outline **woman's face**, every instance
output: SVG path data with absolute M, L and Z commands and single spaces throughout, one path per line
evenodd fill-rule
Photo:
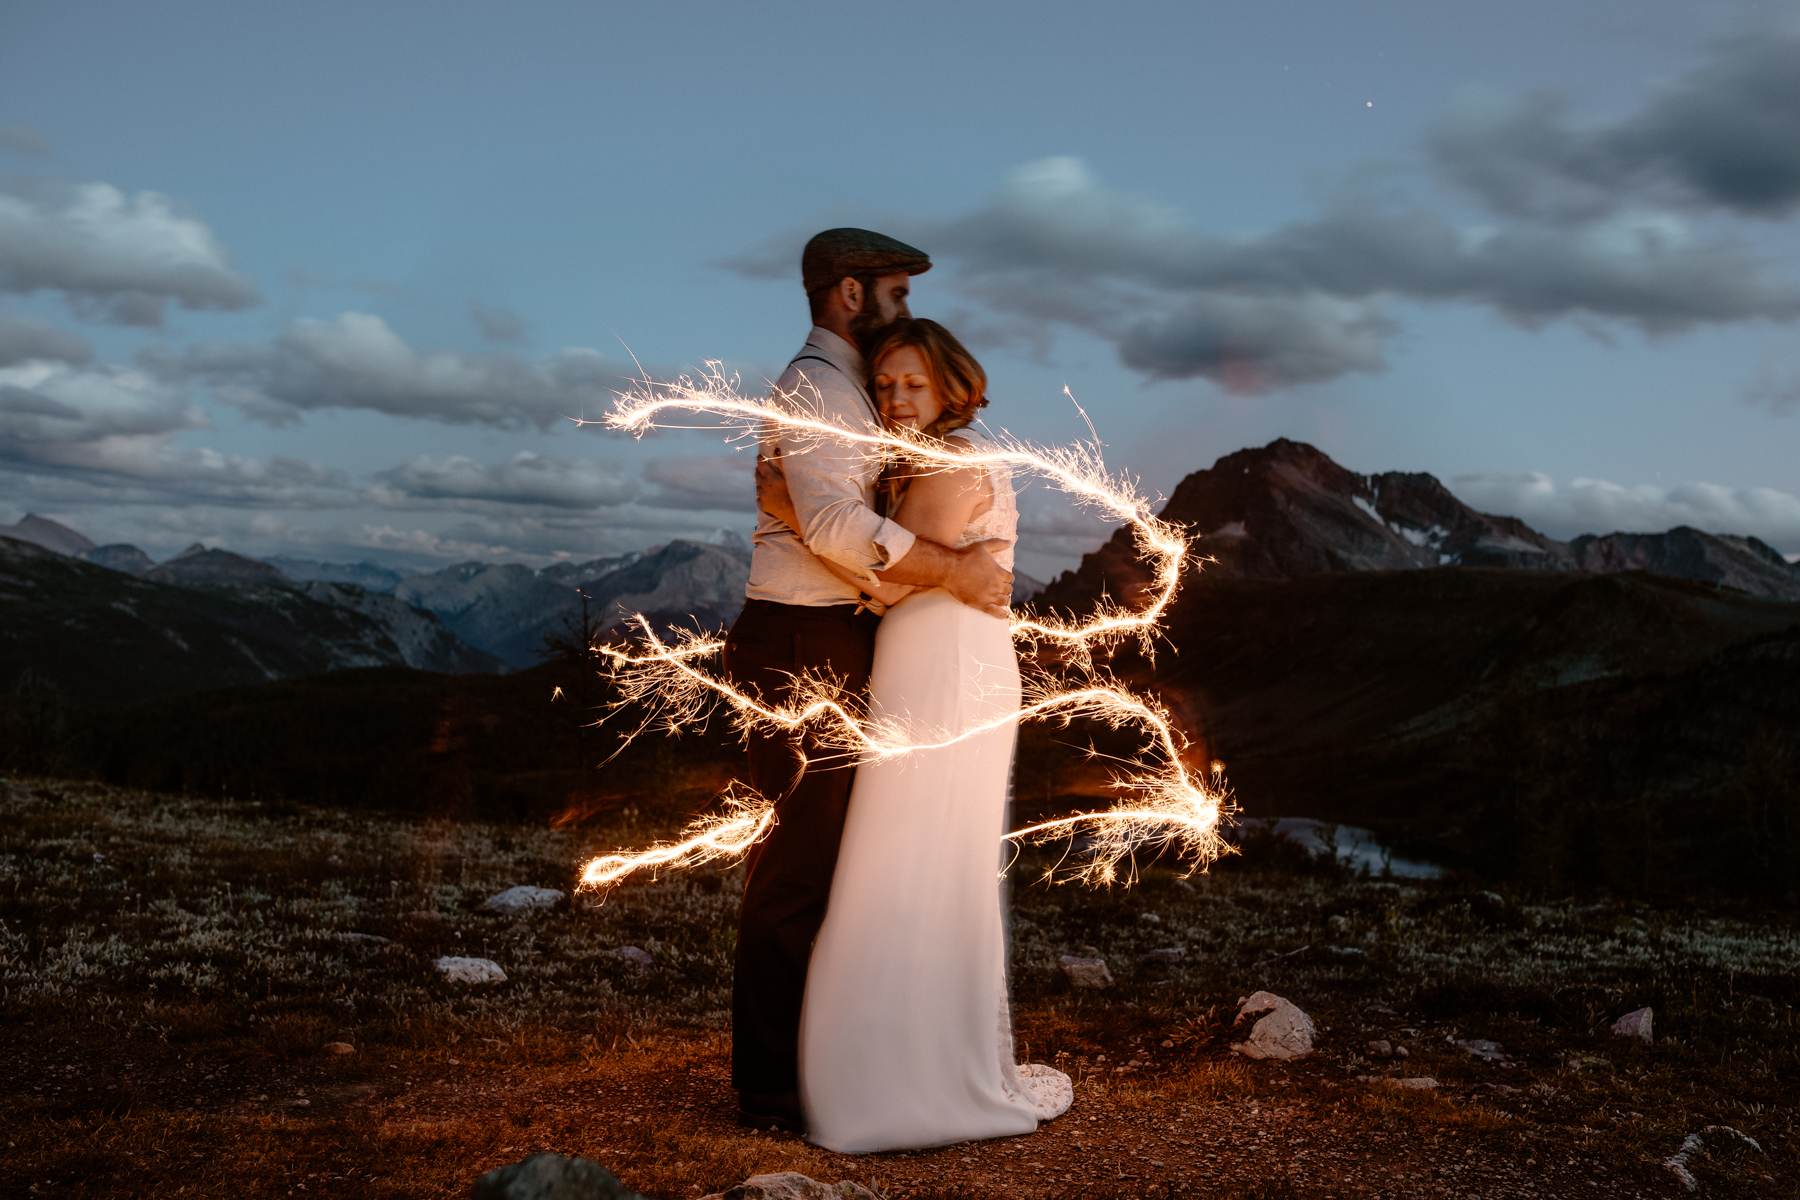
M 874 380 L 877 400 L 883 418 L 892 425 L 903 425 L 916 430 L 926 428 L 944 412 L 944 406 L 933 390 L 923 355 L 915 346 L 902 346 L 886 354 L 877 362 Z

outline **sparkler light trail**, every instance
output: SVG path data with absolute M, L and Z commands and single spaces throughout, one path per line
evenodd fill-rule
M 1135 880 L 1135 869 L 1119 869 L 1140 850 L 1171 847 L 1196 870 L 1230 850 L 1217 831 L 1230 796 L 1216 761 L 1199 777 L 1187 767 L 1188 744 L 1164 709 L 1095 669 L 1093 654 L 1134 636 L 1148 656 L 1190 556 L 1190 541 L 1180 528 L 1156 517 L 1130 484 L 1107 473 L 1097 442 L 1042 450 L 1002 434 L 994 450 L 976 450 L 925 438 L 906 428 L 867 433 L 817 419 L 800 391 L 746 399 L 715 362 L 700 375 L 665 384 L 644 378 L 618 397 L 604 424 L 642 437 L 667 413 L 706 414 L 746 439 L 777 429 L 801 450 L 828 439 L 862 447 L 868 455 L 901 458 L 920 471 L 997 464 L 1043 478 L 1081 503 L 1131 525 L 1139 557 L 1153 560 L 1152 583 L 1137 610 L 1107 600 L 1085 621 L 1026 613 L 1009 622 L 1014 638 L 1032 649 L 1050 642 L 1073 681 L 1060 680 L 1030 655 L 1021 654 L 1023 701 L 1017 710 L 962 730 L 923 730 L 857 715 L 831 679 L 797 678 L 785 704 L 771 706 L 697 665 L 721 651 L 723 642 L 689 631 L 666 643 L 640 615 L 641 649 L 596 646 L 620 695 L 614 710 L 636 710 L 642 719 L 625 741 L 656 727 L 673 734 L 702 722 L 723 703 L 740 731 L 808 728 L 830 754 L 860 763 L 930 751 L 1017 721 L 1051 718 L 1066 726 L 1079 717 L 1098 719 L 1113 728 L 1135 727 L 1144 736 L 1143 761 L 1127 761 L 1108 786 L 1127 797 L 1109 808 L 1039 822 L 1005 835 L 1016 844 L 1083 840 L 1076 867 L 1063 872 L 1068 855 L 1045 876 L 1102 884 Z M 596 857 L 583 866 L 580 888 L 605 889 L 635 872 L 679 869 L 740 855 L 765 834 L 775 818 L 773 803 L 746 790 L 728 790 L 721 810 L 692 822 L 678 841 Z

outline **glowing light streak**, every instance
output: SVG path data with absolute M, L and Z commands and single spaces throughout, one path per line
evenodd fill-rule
M 718 653 L 723 642 L 684 630 L 666 644 L 643 617 L 636 618 L 645 650 L 598 646 L 620 695 L 614 710 L 636 709 L 644 715 L 623 744 L 656 725 L 673 734 L 702 721 L 722 701 L 746 738 L 754 728 L 810 732 L 833 755 L 863 764 L 933 750 L 1024 720 L 1052 718 L 1066 726 L 1081 716 L 1143 731 L 1150 762 L 1131 762 L 1108 785 L 1135 798 L 1109 808 L 1038 822 L 1004 836 L 1016 845 L 1085 837 L 1084 862 L 1060 877 L 1067 855 L 1045 875 L 1107 885 L 1121 880 L 1120 867 L 1143 849 L 1172 847 L 1195 871 L 1230 849 L 1217 832 L 1230 797 L 1217 761 L 1198 779 L 1186 767 L 1187 746 L 1165 710 L 1095 672 L 1093 653 L 1135 635 L 1148 655 L 1189 560 L 1190 542 L 1179 527 L 1160 519 L 1126 481 L 1112 478 L 1100 457 L 1100 441 L 1045 450 L 1002 435 L 995 450 L 971 450 L 925 439 L 907 428 L 867 433 L 810 416 L 804 389 L 747 400 L 715 362 L 696 380 L 687 376 L 668 384 L 645 379 L 619 399 L 603 423 L 638 436 L 668 426 L 665 413 L 707 414 L 748 438 L 776 429 L 802 450 L 826 440 L 861 446 L 870 455 L 901 457 L 922 471 L 995 464 L 1041 477 L 1088 505 L 1131 525 L 1139 557 L 1154 559 L 1148 602 L 1135 611 L 1107 602 L 1085 622 L 1027 613 L 1009 621 L 1015 640 L 1055 643 L 1080 684 L 1066 687 L 1021 655 L 1024 699 L 1018 708 L 965 729 L 928 731 L 860 716 L 841 701 L 842 691 L 830 679 L 797 677 L 785 705 L 770 705 L 694 665 Z M 762 797 L 727 791 L 725 810 L 691 822 L 678 841 L 592 859 L 583 869 L 580 887 L 605 888 L 638 871 L 684 868 L 744 853 L 773 826 L 775 805 Z

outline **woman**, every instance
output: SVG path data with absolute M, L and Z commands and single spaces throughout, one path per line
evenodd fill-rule
M 1027 1132 L 1068 1108 L 1073 1093 L 1067 1076 L 1046 1066 L 1014 1066 L 1005 975 L 1005 933 L 999 877 L 1015 725 L 1001 725 L 943 747 L 862 765 L 856 775 L 824 924 L 813 947 L 800 1028 L 800 1094 L 811 1141 L 831 1150 L 853 1152 L 916 1148 Z M 1007 622 L 957 602 L 946 591 L 877 585 L 871 596 L 889 609 L 879 626 L 869 688 L 871 716 L 900 724 L 917 740 L 940 741 L 1016 711 L 1021 703 L 1018 666 Z M 941 324 L 905 318 L 890 328 L 868 356 L 883 419 L 973 450 L 992 446 L 970 423 L 985 401 L 985 372 Z M 955 547 L 982 542 L 1010 569 L 1018 515 L 1007 468 L 973 464 L 886 482 L 894 520 L 918 534 Z M 794 521 L 783 491 L 764 485 L 759 500 L 775 517 Z

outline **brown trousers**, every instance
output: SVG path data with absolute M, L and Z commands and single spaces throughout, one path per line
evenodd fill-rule
M 823 921 L 855 770 L 840 760 L 820 765 L 816 760 L 829 756 L 808 735 L 756 733 L 748 741 L 749 783 L 776 805 L 775 827 L 745 856 L 748 870 L 739 921 L 733 986 L 732 1075 L 736 1089 L 760 1094 L 796 1089 L 798 1028 L 813 939 Z M 878 618 L 848 605 L 822 607 L 800 606 L 750 599 L 726 638 L 724 672 L 736 686 L 776 701 L 786 696 L 790 674 L 824 672 L 842 681 L 847 695 L 864 702 Z

